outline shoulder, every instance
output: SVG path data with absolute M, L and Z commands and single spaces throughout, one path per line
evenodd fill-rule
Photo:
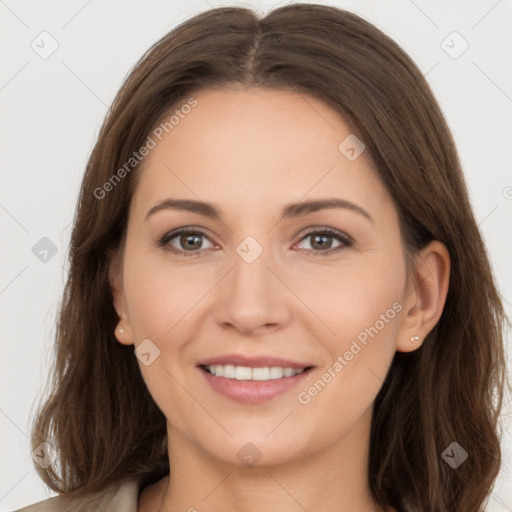
M 131 477 L 112 484 L 103 491 L 86 496 L 79 500 L 71 501 L 64 495 L 59 495 L 13 511 L 12 512 L 95 512 L 98 510 L 105 512 L 137 512 L 138 497 L 140 490 L 140 479 Z

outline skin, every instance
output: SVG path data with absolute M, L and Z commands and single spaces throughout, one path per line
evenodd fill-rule
M 150 365 L 138 364 L 153 399 L 166 416 L 171 475 L 142 491 L 138 509 L 143 512 L 170 511 L 327 511 L 380 510 L 371 499 L 367 477 L 372 406 L 396 351 L 415 351 L 441 316 L 448 287 L 449 257 L 445 246 L 435 241 L 415 256 L 412 274 L 407 276 L 396 206 L 377 175 L 367 150 L 350 162 L 337 147 L 352 132 L 341 116 L 320 100 L 288 91 L 226 87 L 196 93 L 197 105 L 147 156 L 130 208 L 126 242 L 111 266 L 110 277 L 115 306 L 120 318 L 116 336 L 120 343 L 137 346 L 148 337 L 161 351 Z M 231 353 L 270 354 L 316 366 L 302 385 L 261 404 L 243 405 L 217 394 L 206 382 L 196 365 L 200 359 Z M 308 404 L 298 403 L 297 394 L 309 388 L 348 349 L 358 334 L 374 324 L 396 302 L 403 307 Z M 363 208 L 373 220 L 351 209 L 327 208 L 297 218 L 281 219 L 281 210 L 288 203 L 323 198 L 343 198 Z M 169 197 L 208 201 L 222 211 L 222 222 L 186 211 L 163 209 L 145 218 L 152 207 Z M 178 255 L 158 245 L 158 239 L 175 228 L 204 228 L 192 256 Z M 249 265 L 235 250 L 248 235 L 262 246 L 264 252 Z M 323 241 L 305 233 L 310 227 L 336 229 L 354 239 L 349 247 L 334 237 Z M 254 467 L 246 467 L 236 454 L 249 441 L 261 452 L 261 458 Z M 166 245 L 187 251 L 177 235 Z M 328 256 L 321 253 L 328 248 L 342 248 Z

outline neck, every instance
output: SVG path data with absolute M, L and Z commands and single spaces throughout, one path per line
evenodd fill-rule
M 174 512 L 182 509 L 191 512 L 223 512 L 228 509 L 250 512 L 313 510 L 317 512 L 351 512 L 358 509 L 367 512 L 383 512 L 372 501 L 367 477 L 368 469 L 369 429 L 371 421 L 371 411 L 367 411 L 355 427 L 333 445 L 325 446 L 322 451 L 303 456 L 299 453 L 294 460 L 262 466 L 258 464 L 252 467 L 236 466 L 212 457 L 168 424 L 168 446 L 170 466 L 170 475 L 156 484 L 153 503 L 158 504 L 150 512 Z

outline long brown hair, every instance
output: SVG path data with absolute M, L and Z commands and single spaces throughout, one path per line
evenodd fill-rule
M 34 464 L 42 480 L 57 493 L 75 497 L 98 491 L 129 476 L 140 477 L 149 484 L 168 474 L 166 419 L 153 400 L 143 380 L 132 347 L 119 344 L 113 334 L 118 321 L 107 278 L 111 257 L 119 249 L 127 223 L 127 214 L 140 164 L 126 165 L 165 115 L 202 89 L 233 84 L 285 89 L 317 97 L 339 112 L 364 143 L 397 207 L 406 254 L 411 255 L 434 239 L 445 243 L 451 258 L 450 286 L 442 317 L 419 349 L 409 353 L 397 353 L 375 402 L 370 443 L 369 480 L 375 502 L 402 510 L 481 512 L 501 466 L 499 417 L 506 380 L 503 343 L 504 313 L 483 242 L 472 211 L 456 148 L 442 113 L 420 70 L 395 42 L 361 17 L 337 8 L 312 4 L 291 4 L 273 10 L 263 17 L 246 8 L 227 7 L 208 10 L 179 25 L 148 50 L 126 79 L 110 109 L 89 160 L 81 188 L 70 245 L 69 271 L 58 318 L 55 360 L 48 396 L 37 412 L 32 431 L 32 448 L 49 441 L 58 454 L 57 461 L 46 469 Z M 470 454 L 456 470 L 444 461 L 441 454 L 454 441 Z

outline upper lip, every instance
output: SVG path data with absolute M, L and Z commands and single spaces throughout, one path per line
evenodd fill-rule
M 291 360 L 268 355 L 249 356 L 240 354 L 230 354 L 209 358 L 198 362 L 198 366 L 225 365 L 230 364 L 236 366 L 253 367 L 279 367 L 296 369 L 300 369 L 308 367 L 312 365 Z

